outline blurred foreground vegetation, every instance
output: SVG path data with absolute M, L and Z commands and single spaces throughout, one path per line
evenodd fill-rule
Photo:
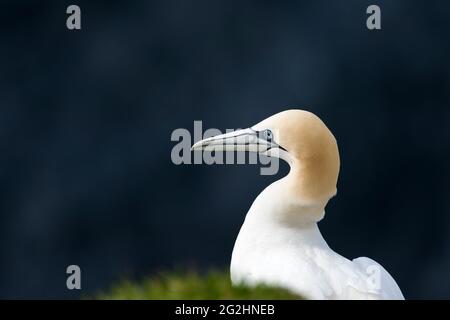
M 112 286 L 109 290 L 98 295 L 94 298 L 98 299 L 141 300 L 163 300 L 170 299 L 177 300 L 182 299 L 197 300 L 210 299 L 214 300 L 221 299 L 302 299 L 284 289 L 271 287 L 260 285 L 253 288 L 241 285 L 239 286 L 231 286 L 229 272 L 212 271 L 204 275 L 198 273 L 193 271 L 188 272 L 165 272 L 153 277 L 146 278 L 139 282 L 126 280 L 120 282 Z

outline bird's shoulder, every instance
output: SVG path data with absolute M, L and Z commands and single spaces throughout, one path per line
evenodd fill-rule
M 399 287 L 394 279 L 384 267 L 373 259 L 366 257 L 360 257 L 352 260 L 353 263 L 359 268 L 361 272 L 367 276 L 366 280 L 367 284 L 367 289 L 369 293 L 374 294 L 378 296 L 383 299 L 387 299 L 404 300 L 404 297 Z

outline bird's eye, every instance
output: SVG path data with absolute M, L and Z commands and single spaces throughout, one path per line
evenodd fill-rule
M 273 134 L 271 130 L 267 129 L 264 132 L 264 137 L 267 141 L 271 142 L 269 141 L 272 141 L 273 137 Z

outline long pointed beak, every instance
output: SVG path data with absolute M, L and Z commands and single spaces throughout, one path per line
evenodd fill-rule
M 197 142 L 192 146 L 191 150 L 220 151 L 246 151 L 263 153 L 271 149 L 278 146 L 275 142 L 268 141 L 260 136 L 258 131 L 250 128 L 239 130 L 211 137 Z

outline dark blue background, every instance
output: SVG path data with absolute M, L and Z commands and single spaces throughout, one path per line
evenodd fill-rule
M 320 227 L 330 246 L 346 257 L 370 256 L 385 266 L 396 279 L 407 298 L 450 298 L 450 127 L 450 40 L 449 1 L 206 1 L 165 0 L 161 1 L 75 1 L 82 9 L 82 31 L 66 30 L 66 1 L 2 1 L 0 11 L 0 298 L 76 298 L 81 292 L 69 292 L 65 286 L 67 265 L 78 264 L 82 270 L 82 294 L 88 295 L 108 287 L 123 277 L 139 278 L 163 269 L 181 266 L 228 267 L 234 241 L 246 213 L 257 193 L 280 176 L 260 176 L 257 165 L 216 166 L 171 164 L 171 132 L 177 128 L 193 129 L 193 120 L 203 120 L 204 128 L 244 128 L 288 107 L 303 107 L 319 115 L 336 135 L 340 147 L 342 165 L 337 197 L 331 201 Z M 367 6 L 375 3 L 382 7 L 382 31 L 370 31 L 365 27 Z

